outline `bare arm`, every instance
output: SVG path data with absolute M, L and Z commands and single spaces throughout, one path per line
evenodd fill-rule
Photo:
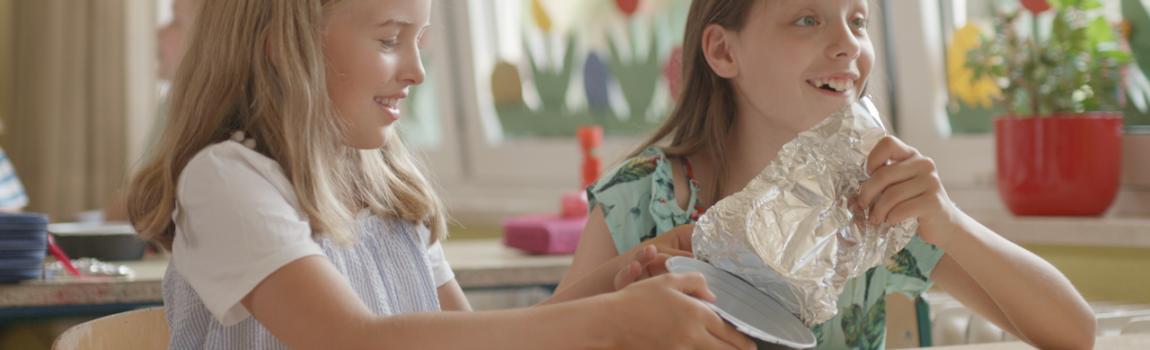
M 618 254 L 600 207 L 596 207 L 592 212 L 580 240 L 572 265 L 562 280 L 555 294 L 541 304 L 549 304 L 577 299 L 615 291 L 635 281 L 666 273 L 665 260 L 671 256 L 690 256 L 690 237 L 694 225 L 681 225 L 654 238 L 644 242 L 622 254 Z
M 601 207 L 596 206 L 591 212 L 587 223 L 582 234 L 571 266 L 561 281 L 555 294 L 542 304 L 548 304 L 581 297 L 614 291 L 613 276 L 624 266 L 625 260 L 620 258 L 608 229 Z
M 437 293 L 440 306 L 442 311 L 473 311 L 466 297 L 457 281 L 454 279 L 437 288 Z
M 265 328 L 291 348 L 310 349 L 410 349 L 443 349 L 636 348 L 640 346 L 663 347 L 673 345 L 712 349 L 752 348 L 753 344 L 699 303 L 691 295 L 714 300 L 700 275 L 668 275 L 629 287 L 628 291 L 556 305 L 533 308 L 490 312 L 450 312 L 407 314 L 383 317 L 375 316 L 359 298 L 339 272 L 322 256 L 310 256 L 289 263 L 269 276 L 247 295 L 242 303 Z M 457 285 L 446 285 L 448 298 L 446 305 L 459 308 Z
M 485 314 L 473 313 L 435 313 L 402 315 L 382 318 L 374 315 L 355 293 L 337 270 L 323 257 L 313 256 L 292 262 L 269 276 L 244 299 L 243 305 L 276 337 L 292 348 L 311 349 L 341 348 L 350 349 L 385 348 L 419 348 L 430 349 L 487 348 L 494 349 L 535 348 L 552 339 L 569 340 L 557 344 L 580 344 L 562 330 L 568 327 L 583 328 L 586 321 L 578 313 L 559 318 L 552 310 L 512 311 Z M 521 332 L 527 327 L 533 328 L 533 332 Z
M 940 245 L 947 254 L 932 273 L 932 278 L 961 302 L 1009 332 L 1040 348 L 1091 349 L 1093 345 L 1096 324 L 1094 315 L 1087 303 L 1065 276 L 1043 259 L 1007 240 L 964 214 L 960 215 L 962 224 Z
M 870 177 L 860 187 L 858 202 L 861 208 L 872 208 L 868 218 L 873 225 L 882 222 L 896 224 L 912 218 L 918 221 L 918 235 L 925 241 L 941 247 L 946 255 L 930 276 L 965 304 L 1017 336 L 1040 348 L 1090 349 L 1095 338 L 1095 319 L 1084 299 L 1060 272 L 1046 261 L 1002 237 L 958 209 L 945 192 L 934 161 L 894 137 L 886 136 L 876 144 L 865 163 Z

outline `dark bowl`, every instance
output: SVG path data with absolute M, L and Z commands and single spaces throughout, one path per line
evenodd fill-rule
M 48 230 L 53 235 L 58 246 L 72 259 L 85 258 L 93 258 L 103 261 L 119 261 L 140 260 L 143 256 L 148 243 L 138 237 L 133 228 L 128 224 L 98 223 L 60 223 L 49 225 Z

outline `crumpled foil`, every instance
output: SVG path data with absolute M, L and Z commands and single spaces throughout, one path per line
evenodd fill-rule
M 742 190 L 718 202 L 699 219 L 693 232 L 692 247 L 696 257 L 742 278 L 780 303 L 809 326 L 829 320 L 837 313 L 837 299 L 847 281 L 884 262 L 908 244 L 917 229 L 917 221 L 912 219 L 893 225 L 870 225 L 866 219 L 868 210 L 853 209 L 861 185 L 867 178 L 865 162 L 871 150 L 886 133 L 875 109 L 867 97 L 844 108 L 783 146 L 774 160 Z

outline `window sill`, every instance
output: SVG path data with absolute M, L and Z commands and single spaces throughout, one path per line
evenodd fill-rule
M 969 213 L 972 217 L 1009 240 L 1019 244 L 1027 244 L 1069 246 L 1139 248 L 1150 248 L 1150 217 L 1020 217 L 1004 212 L 997 213 Z
M 1110 211 L 1103 217 L 1018 217 L 1011 214 L 1004 208 L 996 191 L 991 187 L 981 186 L 968 188 L 951 188 L 948 192 L 961 208 L 977 220 L 1010 240 L 1020 244 L 1102 247 L 1150 248 L 1150 191 L 1136 188 L 1125 188 L 1119 195 Z M 562 189 L 524 186 L 517 187 L 455 186 L 442 191 L 454 222 L 469 229 L 497 231 L 503 219 L 528 213 L 559 212 L 558 196 Z

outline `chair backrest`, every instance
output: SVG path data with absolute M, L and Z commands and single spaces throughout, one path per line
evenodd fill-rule
M 141 349 L 166 349 L 169 341 L 169 333 L 163 307 L 153 307 L 115 314 L 90 321 L 71 327 L 58 337 L 53 345 L 53 350 L 89 350 L 122 349 L 128 350 Z

